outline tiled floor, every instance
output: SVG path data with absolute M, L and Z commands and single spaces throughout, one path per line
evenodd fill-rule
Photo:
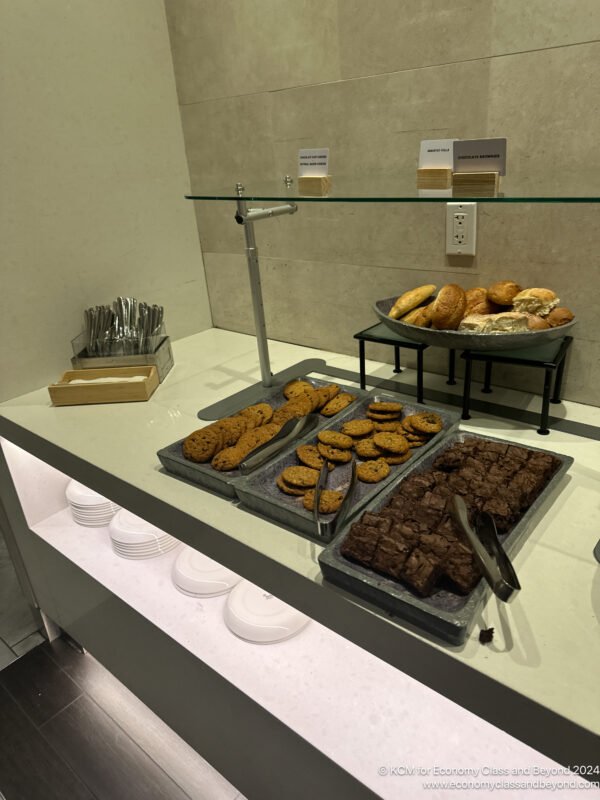
M 11 800 L 119 800 L 243 800 L 243 796 L 96 661 L 88 654 L 81 654 L 63 640 L 38 646 L 0 672 L 0 794 Z
M 0 669 L 5 667 L 19 656 L 24 654 L 43 640 L 37 630 L 37 624 L 32 612 L 22 592 L 1 530 L 0 531 Z

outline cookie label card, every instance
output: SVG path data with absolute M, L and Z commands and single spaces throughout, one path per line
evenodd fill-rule
M 454 142 L 454 172 L 463 173 L 490 172 L 496 172 L 502 175 L 506 175 L 506 158 L 507 142 L 506 138 L 458 140 Z
M 434 168 L 441 169 L 453 169 L 453 148 L 455 139 L 441 139 L 437 140 L 422 140 L 421 143 L 418 169 L 430 169 Z
M 298 177 L 324 177 L 329 175 L 329 148 L 316 148 L 312 149 L 303 149 L 299 150 L 298 163 Z

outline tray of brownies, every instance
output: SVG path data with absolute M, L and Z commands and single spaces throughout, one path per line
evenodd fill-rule
M 462 644 L 489 590 L 481 575 L 469 543 L 463 536 L 452 515 L 452 497 L 461 495 L 472 517 L 479 511 L 489 512 L 493 516 L 503 548 L 511 557 L 515 554 L 531 529 L 547 509 L 573 459 L 563 455 L 490 437 L 458 432 L 448 435 L 367 505 L 359 520 L 345 526 L 318 558 L 325 578 L 434 636 L 452 644 Z

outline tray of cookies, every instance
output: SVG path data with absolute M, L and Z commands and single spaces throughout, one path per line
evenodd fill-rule
M 377 301 L 372 308 L 385 325 L 396 334 L 420 343 L 454 349 L 466 349 L 494 351 L 538 346 L 568 335 L 576 322 L 572 311 L 561 305 L 561 301 L 551 289 L 533 287 L 524 289 L 513 280 L 502 280 L 489 286 L 465 289 L 457 284 L 448 284 L 439 289 L 433 284 L 416 287 L 400 295 Z
M 195 431 L 186 437 L 158 451 L 159 460 L 168 473 L 187 480 L 223 496 L 231 498 L 236 498 L 234 484 L 241 477 L 240 464 L 259 448 L 276 438 L 284 424 L 290 420 L 315 414 L 317 428 L 326 426 L 332 418 L 348 408 L 360 397 L 366 394 L 363 390 L 352 388 L 349 392 L 339 385 L 316 379 L 303 377 L 292 380 L 273 396 L 253 405 L 239 410 L 235 415 L 219 420 Z M 290 446 L 285 438 L 281 443 L 282 450 Z
M 321 543 L 329 543 L 333 537 L 335 517 L 350 483 L 353 461 L 357 462 L 357 481 L 348 518 L 353 516 L 412 462 L 428 451 L 439 439 L 458 426 L 459 414 L 414 403 L 401 404 L 396 396 L 372 391 L 358 401 L 337 420 L 302 439 L 252 475 L 235 483 L 236 494 L 244 507 Z M 313 514 L 314 490 L 325 461 L 330 471 L 320 502 L 320 526 L 316 524 Z
M 333 542 L 318 556 L 322 571 L 326 579 L 441 640 L 457 645 L 463 643 L 479 610 L 489 593 L 489 588 L 481 576 L 469 544 L 462 536 L 452 516 L 452 497 L 462 496 L 472 520 L 479 510 L 493 515 L 503 548 L 511 558 L 547 509 L 573 461 L 570 457 L 533 447 L 516 445 L 510 441 L 458 431 L 445 438 L 366 506 L 360 519 L 343 526 Z

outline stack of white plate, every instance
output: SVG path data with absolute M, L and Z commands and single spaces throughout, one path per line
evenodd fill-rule
M 115 553 L 124 558 L 133 559 L 145 559 L 154 557 L 170 551 L 178 545 L 179 541 L 170 535 L 128 511 L 121 509 L 110 522 L 109 529 L 112 547 Z
M 108 525 L 120 507 L 104 497 L 82 484 L 72 480 L 68 485 L 66 491 L 66 497 L 70 507 L 73 519 L 79 525 L 96 528 Z
M 185 547 L 175 561 L 172 575 L 175 586 L 182 592 L 189 595 L 209 597 L 226 593 L 241 580 L 240 576 L 210 558 L 190 547 Z

